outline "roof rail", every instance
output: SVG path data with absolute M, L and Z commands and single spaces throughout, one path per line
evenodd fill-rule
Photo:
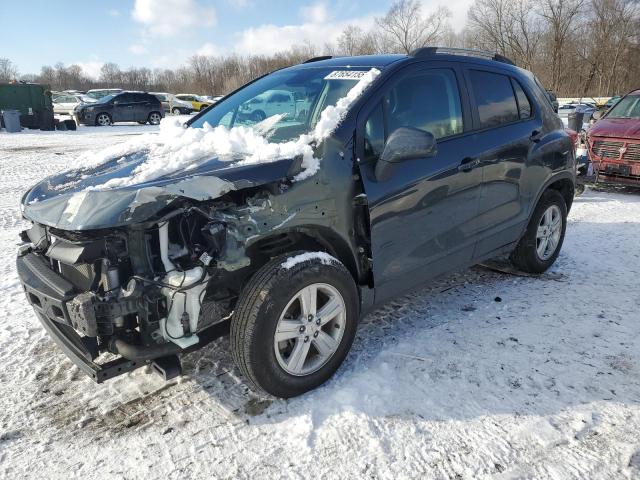
M 305 64 L 319 61 L 326 60 L 333 58 L 331 55 L 328 55 L 324 56 L 319 56 L 310 58 L 301 63 Z
M 438 54 L 447 54 L 473 57 L 484 58 L 512 65 L 516 65 L 513 61 L 506 57 L 499 54 L 481 50 L 446 47 L 424 47 L 413 50 L 409 55 L 418 58 L 429 57 Z

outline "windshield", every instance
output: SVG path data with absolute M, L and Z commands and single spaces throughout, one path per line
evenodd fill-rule
M 607 118 L 640 118 L 640 95 L 630 95 L 625 97 L 621 100 L 614 106 L 612 108 L 607 115 Z
M 109 94 L 98 99 L 95 103 L 106 103 L 108 102 L 116 96 L 118 95 L 116 94 Z
M 358 70 L 343 68 L 316 68 L 311 67 L 273 73 L 258 80 L 230 96 L 226 97 L 218 102 L 202 116 L 196 119 L 190 126 L 201 127 L 206 123 L 213 127 L 222 126 L 229 128 L 240 126 L 252 127 L 262 133 L 269 141 L 278 143 L 288 141 L 310 132 L 319 120 L 320 114 L 326 107 L 333 105 L 350 91 L 368 70 Z

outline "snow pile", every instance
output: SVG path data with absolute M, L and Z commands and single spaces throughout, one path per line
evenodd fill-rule
M 302 171 L 295 180 L 301 180 L 315 174 L 319 168 L 319 159 L 314 157 L 312 143 L 318 143 L 330 136 L 342 120 L 353 103 L 381 72 L 376 69 L 370 69 L 344 97 L 339 99 L 335 106 L 329 106 L 324 109 L 316 126 L 311 132 L 288 142 L 272 143 L 267 138 L 274 125 L 282 119 L 282 115 L 275 115 L 264 120 L 252 128 L 241 126 L 230 128 L 223 126 L 213 127 L 206 123 L 202 128 L 184 128 L 180 121 L 165 118 L 162 122 L 158 136 L 145 135 L 124 144 L 112 147 L 98 154 L 96 162 L 101 163 L 142 150 L 148 150 L 148 156 L 144 162 L 133 170 L 131 176 L 111 179 L 102 185 L 91 188 L 102 190 L 139 184 L 182 170 L 188 171 L 197 167 L 202 162 L 210 159 L 213 154 L 222 160 L 235 158 L 239 155 L 245 157 L 240 164 L 252 164 L 302 156 Z
M 288 270 L 301 263 L 315 259 L 319 259 L 323 265 L 329 265 L 334 262 L 339 262 L 338 260 L 326 252 L 319 251 L 317 252 L 309 252 L 303 253 L 293 257 L 289 257 L 286 261 L 281 264 L 281 268 Z

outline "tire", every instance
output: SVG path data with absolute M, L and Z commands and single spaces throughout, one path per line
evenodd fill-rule
M 96 116 L 95 125 L 98 126 L 109 126 L 113 123 L 111 118 L 109 114 L 105 113 L 100 113 Z
M 161 121 L 162 117 L 162 115 L 158 112 L 151 112 L 149 115 L 147 120 L 149 124 L 154 125 L 159 125 Z
M 564 199 L 558 191 L 550 189 L 544 192 L 535 209 L 525 233 L 512 253 L 510 259 L 515 268 L 524 272 L 537 274 L 545 272 L 556 260 L 560 252 L 566 231 L 567 209 Z M 555 218 L 559 219 L 559 225 L 555 226 Z
M 174 108 L 172 111 L 173 114 L 176 115 L 180 115 L 181 113 L 180 109 L 178 108 Z
M 354 338 L 358 322 L 359 306 L 357 289 L 350 273 L 338 260 L 325 254 L 320 258 L 312 258 L 299 262 L 288 269 L 282 264 L 293 255 L 289 254 L 274 258 L 255 273 L 243 289 L 237 304 L 230 331 L 232 355 L 241 372 L 255 390 L 284 398 L 300 395 L 319 386 L 329 379 L 339 367 L 348 353 Z M 316 313 L 323 313 L 323 307 L 328 307 L 324 321 L 320 316 L 306 316 L 306 312 L 314 312 L 313 307 L 304 308 L 299 293 L 313 291 L 314 287 L 319 292 L 315 296 L 319 306 Z M 286 340 L 276 341 L 276 332 Z M 293 354 L 306 351 L 305 357 Z M 328 315 L 328 310 L 333 309 L 334 315 Z M 301 363 L 293 361 L 302 358 Z
M 200 112 L 204 110 L 210 106 L 208 105 L 204 104 L 206 105 L 201 105 L 200 109 L 199 110 Z

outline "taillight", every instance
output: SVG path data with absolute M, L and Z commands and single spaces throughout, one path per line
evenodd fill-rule
M 577 132 L 571 129 L 565 127 L 565 131 L 571 138 L 574 150 L 574 153 L 577 147 L 579 137 Z

